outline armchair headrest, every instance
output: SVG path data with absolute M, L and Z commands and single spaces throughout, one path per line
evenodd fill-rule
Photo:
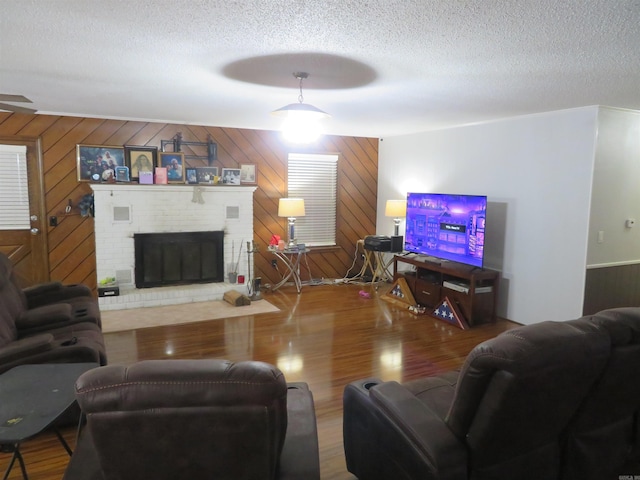
M 640 308 L 636 307 L 624 307 L 605 310 L 598 313 L 590 317 L 593 323 L 607 331 L 611 337 L 611 342 L 613 347 L 628 345 L 636 345 L 640 344 Z
M 98 412 L 138 410 L 142 409 L 208 406 L 271 405 L 278 399 L 286 401 L 287 388 L 284 376 L 278 369 L 267 363 L 252 361 L 234 363 L 226 360 L 211 359 L 209 360 L 155 360 L 143 361 L 128 367 L 122 366 L 104 366 L 86 372 L 76 381 L 76 394 L 80 405 L 85 413 Z

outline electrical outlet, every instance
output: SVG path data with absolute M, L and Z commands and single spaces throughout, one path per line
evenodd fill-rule
M 276 259 L 272 259 L 271 262 L 271 264 L 273 268 L 277 268 L 277 261 Z

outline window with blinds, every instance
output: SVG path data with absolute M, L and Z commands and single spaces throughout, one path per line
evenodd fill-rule
M 30 229 L 28 185 L 26 153 L 26 145 L 0 145 L 0 230 L 13 230 Z
M 305 216 L 296 218 L 295 231 L 297 241 L 308 246 L 336 246 L 336 213 L 337 171 L 338 155 L 326 154 L 308 154 L 290 153 L 288 157 L 288 198 L 302 198 L 305 202 Z

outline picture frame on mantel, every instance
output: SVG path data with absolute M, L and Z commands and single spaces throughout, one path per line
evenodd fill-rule
M 167 169 L 167 179 L 168 183 L 185 183 L 185 176 L 184 153 L 180 152 L 159 152 L 158 167 L 163 167 Z
M 143 146 L 125 145 L 125 160 L 126 164 L 129 168 L 131 181 L 139 181 L 139 172 L 149 172 L 153 173 L 154 168 L 157 164 L 158 147 L 152 146 Z
M 197 169 L 195 168 L 186 168 L 186 178 L 187 184 L 196 184 L 198 183 L 197 174 Z
M 217 183 L 218 179 L 218 167 L 197 167 L 196 170 L 197 184 L 207 184 L 212 185 Z
M 240 167 L 240 184 L 255 185 L 257 184 L 257 165 L 253 164 L 241 164 Z
M 239 185 L 241 184 L 240 180 L 241 170 L 238 168 L 222 168 L 222 176 L 221 180 L 224 185 Z
M 124 148 L 120 146 L 88 145 L 77 144 L 76 150 L 77 170 L 77 180 L 81 182 L 106 182 L 115 180 L 116 167 L 125 167 Z

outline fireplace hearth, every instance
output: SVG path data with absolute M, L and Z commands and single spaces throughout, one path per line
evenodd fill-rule
M 135 276 L 135 284 L 137 288 L 147 288 L 163 286 L 223 282 L 224 280 L 224 231 L 210 231 L 206 232 L 152 233 L 134 234 Z

